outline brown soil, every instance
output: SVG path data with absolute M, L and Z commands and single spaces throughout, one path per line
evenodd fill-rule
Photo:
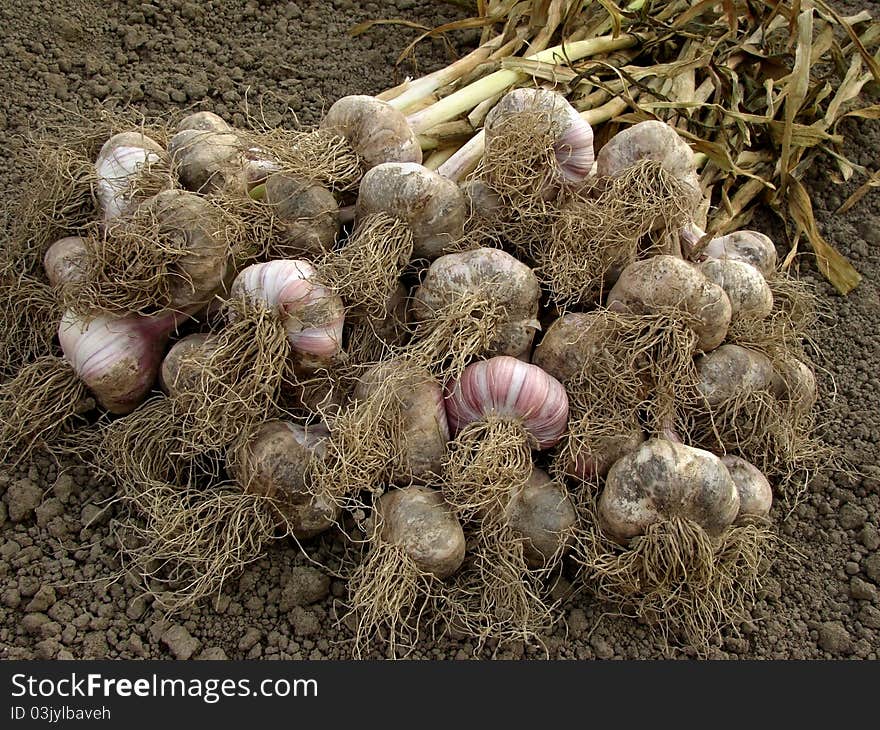
M 344 93 L 375 93 L 394 80 L 393 60 L 415 31 L 392 25 L 353 39 L 346 32 L 356 22 L 375 17 L 400 17 L 432 26 L 456 17 L 455 7 L 427 0 L 295 2 L 214 0 L 165 0 L 113 2 L 78 0 L 7 0 L 0 5 L 0 75 L 5 80 L 0 102 L 0 183 L 5 196 L 16 195 L 27 185 L 27 172 L 12 165 L 19 138 L 44 120 L 62 122 L 78 109 L 87 112 L 101 103 L 131 104 L 148 115 L 197 104 L 241 124 L 246 105 L 262 98 L 267 122 L 277 121 L 284 103 L 294 107 L 302 123 L 317 123 L 323 109 Z M 336 618 L 345 583 L 326 576 L 290 545 L 279 545 L 226 588 L 217 602 L 168 619 L 135 593 L 130 580 L 109 581 L 119 569 L 111 530 L 116 507 L 104 505 L 112 490 L 83 467 L 40 459 L 0 472 L 0 658 L 142 657 L 153 658 L 350 658 L 352 632 Z M 819 164 L 813 170 L 811 193 L 825 236 L 855 263 L 865 278 L 860 288 L 844 300 L 819 279 L 807 254 L 798 262 L 805 278 L 816 283 L 828 307 L 826 328 L 816 336 L 825 355 L 822 385 L 826 403 L 836 389 L 824 435 L 859 476 L 829 470 L 812 478 L 806 500 L 789 515 L 777 507 L 773 515 L 790 546 L 777 559 L 761 600 L 738 634 L 729 634 L 712 655 L 733 658 L 877 658 L 880 648 L 880 325 L 880 214 L 875 193 L 843 217 L 832 214 L 852 188 L 834 186 Z M 570 600 L 563 625 L 542 646 L 503 646 L 498 657 L 645 658 L 675 655 L 650 628 L 629 619 L 604 617 L 606 608 L 582 594 Z M 860 123 L 846 127 L 857 162 L 877 168 L 880 124 Z M 478 653 L 470 642 L 446 640 L 418 648 L 415 657 L 469 658 Z M 329 565 L 345 547 L 340 541 L 326 537 L 305 546 L 316 561 Z M 447 49 L 437 42 L 419 48 L 423 72 L 446 60 Z M 759 227 L 782 242 L 785 234 L 768 213 Z M 839 2 L 843 9 L 854 12 L 863 2 Z M 460 36 L 456 40 L 464 49 L 475 37 Z

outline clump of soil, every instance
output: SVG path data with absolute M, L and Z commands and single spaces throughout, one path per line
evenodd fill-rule
M 17 146 L 37 122 L 59 123 L 103 105 L 132 106 L 148 116 L 195 105 L 216 112 L 238 126 L 248 113 L 278 124 L 288 105 L 303 124 L 313 124 L 336 98 L 349 93 L 374 93 L 396 81 L 393 60 L 414 32 L 397 26 L 380 27 L 354 39 L 346 31 L 357 22 L 376 17 L 401 17 L 430 26 L 457 18 L 455 6 L 421 0 L 386 2 L 248 2 L 165 0 L 100 3 L 93 0 L 30 0 L 0 7 L 5 39 L 0 45 L 0 73 L 8 81 L 0 103 L 0 182 L 3 198 L 15 198 L 26 189 L 28 172 L 12 165 Z M 37 456 L 30 462 L 0 468 L 0 658 L 351 658 L 352 631 L 343 621 L 346 584 L 315 566 L 337 566 L 348 546 L 341 537 L 324 536 L 304 544 L 315 564 L 294 548 L 280 544 L 225 587 L 218 599 L 170 618 L 139 593 L 118 562 L 111 487 L 85 467 Z M 780 505 L 772 513 L 789 547 L 778 552 L 763 594 L 750 619 L 715 648 L 712 656 L 748 658 L 878 658 L 880 642 L 880 247 L 880 221 L 874 193 L 843 217 L 833 213 L 853 187 L 836 187 L 816 164 L 809 189 L 823 233 L 861 270 L 864 283 L 846 299 L 836 296 L 805 253 L 795 264 L 828 306 L 817 341 L 824 354 L 819 384 L 830 409 L 823 437 L 848 460 L 850 469 L 818 473 L 810 480 L 807 496 L 788 516 Z M 499 657 L 652 658 L 675 654 L 650 627 L 626 618 L 603 618 L 607 607 L 559 582 L 554 595 L 567 599 L 566 621 L 542 645 L 504 645 Z M 880 122 L 849 122 L 845 128 L 855 162 L 875 167 L 880 135 Z M 412 658 L 471 658 L 477 651 L 473 643 L 453 637 L 417 647 Z M 440 42 L 419 47 L 420 74 L 442 65 L 449 57 Z M 753 224 L 784 245 L 786 237 L 777 220 L 768 217 Z M 454 39 L 465 50 L 477 37 L 462 34 Z M 861 2 L 838 2 L 839 9 L 855 13 Z M 480 655 L 492 657 L 495 647 L 489 642 Z

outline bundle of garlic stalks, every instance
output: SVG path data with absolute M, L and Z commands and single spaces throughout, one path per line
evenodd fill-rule
M 574 107 L 598 130 L 600 143 L 625 126 L 652 118 L 670 123 L 698 154 L 701 187 L 707 201 L 701 224 L 710 234 L 719 235 L 745 226 L 759 207 L 767 205 L 781 217 L 788 231 L 788 265 L 805 236 L 822 274 L 844 295 L 859 284 L 860 274 L 820 233 L 802 179 L 819 155 L 826 155 L 833 167 L 831 177 L 837 184 L 860 176 L 866 180 L 837 211 L 846 212 L 880 182 L 879 174 L 846 158 L 844 133 L 848 119 L 878 119 L 880 107 L 863 99 L 865 85 L 880 83 L 880 26 L 867 10 L 845 18 L 829 2 L 773 0 L 712 2 L 708 0 L 630 1 L 538 0 L 514 3 L 501 0 L 457 3 L 477 11 L 474 17 L 425 32 L 417 41 L 462 27 L 483 27 L 483 42 L 498 32 L 503 44 L 476 73 L 500 70 L 508 74 L 506 84 L 525 74 L 536 83 L 565 94 Z M 428 165 L 440 164 L 466 140 L 472 155 L 458 156 L 467 173 L 483 143 L 481 129 L 492 100 L 437 128 Z M 609 34 L 617 40 L 614 49 L 579 61 L 576 53 L 536 54 L 560 37 L 573 44 Z M 442 96 L 455 90 L 452 86 L 437 92 Z
M 566 569 L 595 594 L 650 621 L 669 637 L 702 647 L 745 617 L 775 544 L 770 507 L 796 499 L 808 475 L 830 457 L 813 432 L 819 410 L 808 336 L 812 318 L 809 292 L 779 265 L 773 240 L 739 227 L 722 235 L 705 219 L 708 187 L 724 160 L 684 133 L 685 118 L 618 121 L 627 106 L 665 92 L 633 76 L 632 67 L 650 37 L 616 30 L 618 13 L 553 2 L 492 7 L 484 44 L 446 68 L 378 95 L 340 98 L 316 129 L 236 128 L 208 111 L 148 124 L 110 117 L 60 142 L 33 145 L 43 166 L 22 205 L 9 215 L 1 276 L 6 378 L 0 388 L 3 457 L 26 460 L 36 448 L 74 452 L 114 478 L 122 504 L 118 535 L 125 566 L 168 611 L 217 594 L 229 578 L 281 538 L 306 550 L 319 535 L 336 536 L 354 547 L 336 569 L 348 577 L 357 652 L 383 639 L 395 653 L 405 653 L 422 636 L 454 632 L 485 641 L 540 638 L 560 616 L 554 581 Z M 570 73 L 579 58 L 612 75 L 620 87 L 583 92 L 587 70 L 568 77 L 573 104 L 539 75 Z M 572 32 L 574 40 L 550 47 L 557 32 Z M 643 9 L 642 25 L 669 22 Z

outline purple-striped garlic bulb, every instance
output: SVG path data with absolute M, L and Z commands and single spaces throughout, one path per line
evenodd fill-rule
M 86 323 L 68 310 L 63 317 L 57 333 L 64 356 L 76 374 L 92 392 L 103 407 L 114 414 L 128 414 L 143 401 L 156 380 L 168 336 L 177 324 L 178 316 L 170 313 L 148 317 L 131 316 L 115 319 L 105 316 L 97 317 Z
M 595 158 L 593 143 L 594 137 L 592 127 L 568 102 L 562 95 L 548 89 L 520 88 L 509 92 L 492 108 L 485 120 L 486 147 L 490 151 L 496 138 L 506 133 L 509 124 L 513 124 L 517 116 L 536 114 L 547 118 L 553 141 L 553 149 L 556 165 L 556 172 L 566 184 L 580 183 L 590 174 Z
M 522 425 L 536 449 L 545 450 L 556 444 L 565 432 L 568 416 L 568 397 L 562 384 L 539 367 L 508 356 L 499 356 L 487 360 L 474 363 L 466 367 L 459 378 L 447 385 L 446 410 L 451 431 L 456 435 L 470 424 L 491 419 L 514 422 Z
M 487 348 L 469 354 L 486 356 L 501 355 L 528 358 L 536 331 L 540 329 L 538 319 L 540 292 L 540 285 L 533 270 L 503 250 L 491 248 L 481 248 L 464 252 L 444 255 L 433 262 L 413 297 L 412 311 L 415 321 L 424 324 L 421 334 L 430 333 L 434 327 L 448 324 L 448 317 L 462 321 L 472 316 L 480 318 L 490 315 L 498 318 L 493 324 Z
M 138 206 L 137 181 L 139 176 L 153 167 L 162 164 L 166 157 L 164 149 L 155 141 L 138 131 L 130 131 L 116 134 L 106 141 L 99 152 L 95 164 L 95 168 L 97 176 L 96 195 L 106 221 L 131 213 Z
M 297 355 L 297 363 L 307 369 L 315 369 L 329 365 L 341 351 L 345 311 L 342 301 L 332 290 L 320 283 L 317 270 L 307 261 L 282 259 L 249 266 L 239 273 L 232 285 L 230 299 L 236 300 L 246 299 L 249 303 L 263 306 L 280 317 L 292 349 Z
M 328 129 L 344 137 L 361 159 L 364 170 L 386 162 L 403 162 L 422 163 L 421 147 L 404 114 L 386 102 L 367 95 L 352 95 L 341 98 L 331 106 L 320 125 L 321 129 Z
M 65 237 L 54 242 L 47 250 L 44 256 L 43 264 L 47 279 L 53 287 L 59 287 L 64 284 L 81 282 L 85 277 L 88 264 L 88 252 L 82 237 Z
M 711 536 L 718 536 L 737 519 L 740 507 L 740 499 L 736 484 L 722 461 L 712 453 L 661 438 L 653 438 L 615 463 L 608 472 L 605 485 L 598 502 L 599 523 L 605 534 L 620 544 L 627 545 L 631 539 L 644 534 L 653 524 L 673 519 L 688 520 L 698 525 Z

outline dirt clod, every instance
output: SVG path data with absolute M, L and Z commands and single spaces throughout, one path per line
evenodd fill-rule
M 842 655 L 851 653 L 853 648 L 851 636 L 841 622 L 828 622 L 819 627 L 819 645 L 823 650 L 835 655 Z
M 182 625 L 176 624 L 171 626 L 163 632 L 161 639 L 175 659 L 182 660 L 188 660 L 195 652 L 199 646 L 199 641 L 191 636 L 188 630 Z
M 25 611 L 29 613 L 40 612 L 45 612 L 55 603 L 56 599 L 55 589 L 49 585 L 42 585 L 27 605 Z
M 13 483 L 8 489 L 4 497 L 7 506 L 9 519 L 13 522 L 21 522 L 28 518 L 41 502 L 42 496 L 42 490 L 29 479 L 22 479 Z
M 286 612 L 295 607 L 308 605 L 318 602 L 327 596 L 330 590 L 330 578 L 319 570 L 309 567 L 294 568 L 287 577 L 282 590 L 279 608 L 280 612 Z

